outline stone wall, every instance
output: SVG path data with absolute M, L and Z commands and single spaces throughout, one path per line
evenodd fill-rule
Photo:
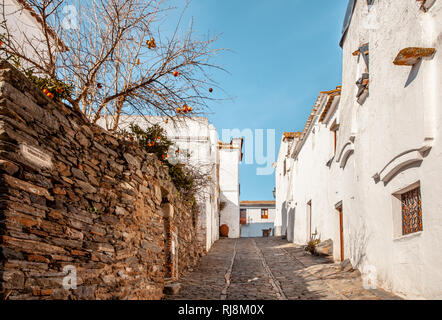
M 2 61 L 0 68 L 0 298 L 7 299 L 161 299 L 165 282 L 170 278 L 176 278 L 197 261 L 202 252 L 196 241 L 195 227 L 196 211 L 182 203 L 179 194 L 170 180 L 167 169 L 153 154 L 148 154 L 133 143 L 121 140 L 99 127 L 91 124 L 80 114 L 62 104 L 51 101 L 21 74 L 7 63 Z M 62 284 L 73 276 L 75 271 L 77 276 L 77 289 L 71 289 Z

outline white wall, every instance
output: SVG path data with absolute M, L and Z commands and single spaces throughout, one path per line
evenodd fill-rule
M 6 24 L 11 35 L 11 39 L 8 40 L 16 49 L 24 54 L 29 58 L 35 61 L 40 61 L 48 59 L 49 54 L 41 24 L 36 21 L 36 19 L 15 0 L 0 0 L 0 15 L 5 16 L 6 20 Z M 4 29 L 0 28 L 2 33 L 5 33 Z M 55 51 L 55 46 L 50 49 Z
M 440 53 L 442 49 L 442 3 L 438 0 L 428 13 L 421 12 L 416 1 L 393 1 L 376 1 L 374 8 L 378 11 L 377 28 L 366 32 L 362 17 L 368 11 L 363 1 L 358 1 L 356 17 L 351 26 L 344 46 L 343 103 L 344 110 L 352 109 L 350 92 L 356 69 L 348 53 L 359 43 L 368 39 L 370 46 L 370 96 L 362 107 L 354 106 L 356 128 L 355 153 L 357 191 L 360 207 L 349 208 L 363 213 L 363 220 L 351 211 L 346 215 L 348 224 L 361 225 L 368 230 L 366 236 L 366 258 L 362 266 L 375 265 L 381 285 L 401 295 L 413 298 L 442 298 L 442 276 L 438 267 L 442 261 L 442 218 L 440 214 L 442 207 L 440 196 L 442 188 L 442 171 L 440 165 L 442 158 L 440 101 L 442 97 L 440 86 L 442 82 L 440 75 L 442 68 Z M 394 232 L 394 215 L 400 213 L 400 208 L 394 207 L 392 194 L 416 182 L 421 181 L 424 232 L 407 237 L 397 236 Z M 373 181 L 372 176 L 382 170 L 390 161 L 412 149 L 419 149 L 428 144 L 433 146 L 429 154 L 412 168 L 404 169 L 387 183 Z M 392 62 L 400 50 L 407 47 L 437 48 L 438 52 L 433 60 L 423 61 L 415 79 L 409 86 L 405 86 L 412 67 L 396 66 Z M 397 160 L 406 159 L 407 154 Z
M 220 214 L 220 225 L 226 224 L 229 228 L 229 238 L 240 238 L 239 209 L 239 163 L 241 160 L 241 147 L 238 141 L 234 143 L 236 149 L 221 148 L 219 151 L 220 161 L 220 176 L 219 180 L 221 196 L 221 202 L 224 202 L 224 207 Z M 237 139 L 233 139 L 234 142 Z
M 277 161 L 275 164 L 275 178 L 276 194 L 275 198 L 276 202 L 275 213 L 274 230 L 275 236 L 285 236 L 287 232 L 288 215 L 290 210 L 291 197 L 289 195 L 289 187 L 291 172 L 293 169 L 293 159 L 287 156 L 297 139 L 284 139 L 284 136 L 281 140 Z M 284 174 L 284 160 L 286 163 L 286 174 Z

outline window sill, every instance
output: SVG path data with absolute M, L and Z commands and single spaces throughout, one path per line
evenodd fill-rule
M 395 242 L 405 241 L 407 240 L 416 238 L 421 236 L 423 232 L 424 231 L 420 231 L 418 232 L 406 235 L 404 235 L 397 237 L 392 240 Z

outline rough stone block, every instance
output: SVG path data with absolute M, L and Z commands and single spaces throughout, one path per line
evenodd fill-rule
M 169 203 L 166 203 L 162 205 L 162 212 L 164 217 L 167 218 L 173 218 L 174 216 L 174 209 L 173 205 Z
M 333 255 L 333 241 L 330 239 L 327 240 L 322 242 L 318 244 L 315 248 L 315 253 L 319 255 L 329 256 Z
M 341 270 L 344 272 L 348 272 L 353 271 L 353 267 L 351 263 L 350 259 L 348 259 L 344 260 L 341 264 Z
M 179 292 L 181 288 L 181 284 L 179 283 L 172 283 L 174 284 L 169 284 L 165 285 L 164 290 L 164 294 L 169 295 L 178 295 Z

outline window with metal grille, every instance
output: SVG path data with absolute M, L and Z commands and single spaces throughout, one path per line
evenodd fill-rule
M 261 218 L 264 219 L 268 219 L 268 209 L 261 209 Z
M 403 235 L 414 233 L 421 231 L 423 231 L 422 216 L 422 207 L 420 187 L 419 187 L 407 192 L 406 192 L 401 195 L 402 211 L 402 231 Z

